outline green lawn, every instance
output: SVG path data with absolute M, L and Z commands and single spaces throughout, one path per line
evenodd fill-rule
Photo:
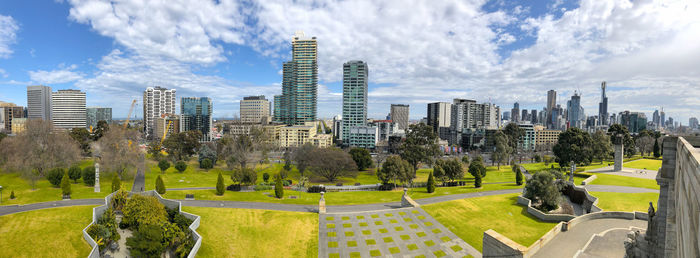
M 487 230 L 492 229 L 505 236 L 525 246 L 529 246 L 552 228 L 557 223 L 542 222 L 527 213 L 526 209 L 516 203 L 518 194 L 507 194 L 458 200 L 421 206 L 424 210 L 466 242 L 481 252 L 482 246 L 483 232 Z
M 193 207 L 183 207 L 183 210 L 201 216 L 201 223 L 198 231 L 203 237 L 202 245 L 197 255 L 201 257 L 317 257 L 318 243 L 318 214 L 310 213 L 238 209 Z
M 655 209 L 658 209 L 657 204 L 659 193 L 623 193 L 601 192 L 591 192 L 590 194 L 600 199 L 597 206 L 606 211 L 639 211 L 646 212 L 649 206 L 649 202 L 653 202 Z
M 653 170 L 658 171 L 660 168 L 662 164 L 662 160 L 650 159 L 641 159 L 637 160 L 625 163 L 622 165 L 626 168 L 641 169 Z
M 36 190 L 32 190 L 31 181 L 20 177 L 19 173 L 0 173 L 0 183 L 3 187 L 2 198 L 2 205 L 24 204 L 40 202 L 62 200 L 61 188 L 53 187 L 47 179 L 43 178 L 36 182 Z M 101 172 L 100 179 L 101 192 L 97 193 L 94 192 L 94 187 L 84 185 L 81 178 L 76 184 L 71 180 L 72 193 L 71 197 L 74 199 L 97 198 L 103 198 L 111 192 L 111 177 Z M 133 179 L 122 181 L 122 186 L 130 190 L 133 183 Z M 93 164 L 92 160 L 83 160 L 80 165 L 82 168 Z M 11 200 L 10 195 L 11 191 L 15 192 L 16 198 Z
M 606 174 L 602 173 L 581 173 L 584 175 L 589 175 L 594 174 L 598 177 L 589 184 L 606 185 L 612 185 L 621 186 L 636 187 L 654 189 L 660 189 L 660 188 L 656 181 L 651 179 L 647 179 L 631 177 L 615 175 Z
M 0 216 L 0 253 L 0 257 L 86 257 L 92 249 L 83 239 L 81 230 L 88 225 L 92 218 L 92 206 L 75 206 L 68 207 L 45 209 Z

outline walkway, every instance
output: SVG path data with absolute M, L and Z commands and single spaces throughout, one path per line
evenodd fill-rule
M 645 229 L 648 221 L 640 220 L 614 219 L 599 219 L 582 222 L 571 229 L 571 230 L 559 233 L 557 236 L 545 245 L 531 257 L 536 258 L 567 257 L 574 257 L 578 250 L 582 250 L 594 234 L 601 234 L 608 230 L 616 228 L 623 228 L 636 227 Z M 614 241 L 622 247 L 625 238 L 620 239 L 608 239 Z M 614 235 L 619 237 L 619 234 Z
M 601 173 L 613 175 L 617 175 L 631 177 L 647 179 L 651 179 L 653 180 L 656 178 L 658 171 L 652 170 L 636 169 L 623 167 L 622 171 L 615 172 L 613 166 L 604 167 L 587 171 L 584 172 L 589 173 Z
M 196 200 L 177 200 L 181 201 L 183 206 L 204 207 L 230 208 L 253 209 L 304 212 L 318 212 L 318 205 L 306 205 L 254 202 L 230 201 Z M 14 205 L 0 206 L 0 216 L 13 213 L 49 208 L 84 205 L 100 205 L 104 203 L 104 199 L 75 199 L 69 200 L 35 203 L 24 205 Z M 518 193 L 522 192 L 522 189 L 508 189 L 504 190 L 487 191 L 439 196 L 414 200 L 419 204 L 423 205 L 449 201 L 462 199 L 505 194 Z M 326 210 L 330 213 L 339 212 L 362 212 L 383 210 L 401 208 L 400 202 L 391 202 L 387 203 L 381 203 L 354 205 L 328 205 Z M 620 186 L 598 185 L 586 185 L 585 187 L 590 191 L 627 193 L 637 193 L 658 192 L 658 190 L 652 189 Z
M 142 167 L 137 170 L 137 171 L 131 191 L 134 192 L 141 192 L 145 191 L 145 172 L 147 168 L 146 162 L 142 161 L 143 165 Z

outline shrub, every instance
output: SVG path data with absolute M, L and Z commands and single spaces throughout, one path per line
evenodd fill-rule
M 217 155 L 216 151 L 211 149 L 208 145 L 202 145 L 199 151 L 198 156 L 198 161 L 200 164 L 200 168 L 207 169 L 207 167 L 203 166 L 203 161 L 208 158 L 210 162 L 212 167 L 216 164 L 217 160 Z
M 216 189 L 216 194 L 220 196 L 223 195 L 225 190 L 224 181 L 222 174 L 219 172 L 217 180 Z
M 480 173 L 476 173 L 475 176 L 474 185 L 475 183 L 475 188 L 480 188 L 482 184 L 482 178 Z
M 326 191 L 325 187 L 316 185 L 309 187 L 307 190 L 308 193 L 317 193 L 324 192 Z
M 139 227 L 147 224 L 152 225 L 159 225 L 168 218 L 168 215 L 163 204 L 159 202 L 157 198 L 152 196 L 134 195 L 126 202 L 122 211 L 124 216 L 123 219 L 126 223 L 133 227 Z
M 166 189 L 163 181 L 160 175 L 159 174 L 156 180 L 156 184 L 155 187 L 157 192 L 162 195 L 166 193 Z
M 561 196 L 559 187 L 555 184 L 555 175 L 548 171 L 540 171 L 536 173 L 529 179 L 527 181 L 524 192 L 524 197 L 529 199 L 534 203 L 533 206 L 545 212 L 556 209 L 560 200 Z
M 292 180 L 287 179 L 282 181 L 283 182 L 283 186 L 290 186 L 292 184 Z M 342 182 L 341 185 L 342 187 Z
M 85 167 L 82 172 L 82 177 L 84 184 L 90 186 L 94 186 L 95 182 L 95 167 L 93 166 L 88 166 L 90 167 Z
M 514 169 L 516 172 L 516 184 L 518 185 L 522 185 L 523 183 L 523 175 L 521 171 L 517 166 L 518 165 L 514 165 Z
M 59 187 L 62 181 L 63 176 L 65 173 L 64 169 L 60 168 L 55 168 L 50 170 L 46 176 L 48 181 L 55 187 Z
M 121 189 L 121 182 L 119 176 L 116 174 L 118 173 L 114 173 L 112 180 L 112 192 L 114 192 L 120 189 Z
M 271 176 L 267 173 L 264 173 L 263 176 L 264 183 L 265 182 L 267 183 L 270 177 Z
M 161 227 L 157 225 L 144 225 L 139 227 L 132 237 L 127 238 L 126 243 L 130 252 L 131 256 L 138 257 L 160 257 L 166 247 L 163 242 L 163 233 Z
M 166 170 L 171 166 L 169 162 L 167 160 L 163 159 L 159 161 L 158 165 L 159 169 L 160 167 L 161 173 L 165 173 Z
M 115 210 L 119 210 L 121 211 L 126 203 L 128 198 L 128 194 L 125 190 L 121 189 L 117 191 L 112 195 L 111 203 L 111 207 Z
M 357 168 L 361 171 L 366 169 L 372 166 L 373 162 L 370 153 L 367 149 L 361 148 L 353 148 L 351 149 L 350 149 L 349 153 L 353 160 L 356 164 Z
M 16 197 L 14 191 L 12 190 L 10 195 L 10 199 L 15 199 Z
M 276 198 L 280 199 L 283 198 L 284 192 L 282 180 L 282 178 L 278 176 L 277 179 L 275 186 L 275 194 Z
M 213 168 L 213 163 L 210 159 L 206 158 L 200 162 L 200 168 L 205 169 L 207 171 L 212 168 Z
M 241 185 L 239 184 L 233 184 L 228 186 L 227 185 L 226 190 L 231 191 L 241 191 Z
M 426 188 L 428 193 L 433 193 L 435 190 L 435 182 L 433 176 L 433 172 L 430 172 L 429 175 L 427 184 Z
M 71 185 L 69 179 L 69 175 L 67 171 L 66 171 L 63 176 L 61 181 L 61 185 L 62 193 L 64 196 L 69 196 L 71 193 Z
M 255 191 L 262 191 L 267 190 L 271 190 L 274 188 L 270 185 L 264 185 L 260 184 L 262 185 L 256 185 L 254 188 Z
M 231 176 L 231 179 L 235 182 L 240 183 L 246 185 L 254 185 L 257 180 L 257 174 L 252 168 L 248 168 L 246 167 L 244 168 L 238 169 L 233 172 Z
M 187 164 L 183 161 L 177 161 L 175 164 L 175 169 L 182 173 L 187 169 Z
M 389 191 L 394 189 L 395 188 L 395 184 L 387 183 L 380 185 L 378 188 L 379 191 Z
M 70 168 L 68 171 L 69 177 L 70 179 L 74 180 L 75 183 L 77 183 L 77 180 L 81 178 L 81 175 L 82 171 L 79 166 L 75 165 L 71 167 Z

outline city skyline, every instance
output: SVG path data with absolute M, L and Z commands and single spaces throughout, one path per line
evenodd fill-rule
M 130 14 L 134 24 L 130 24 L 108 12 L 101 13 L 82 2 L 46 1 L 32 4 L 49 7 L 42 19 L 22 2 L 3 3 L 0 7 L 0 70 L 0 100 L 26 106 L 25 86 L 43 84 L 56 90 L 77 89 L 87 93 L 87 106 L 114 107 L 114 118 L 126 117 L 129 99 L 137 98 L 145 87 L 161 86 L 176 89 L 184 96 L 212 97 L 217 106 L 214 117 L 232 117 L 237 114 L 239 100 L 248 95 L 265 95 L 269 98 L 280 92 L 282 62 L 290 59 L 289 37 L 300 29 L 319 38 L 318 118 L 329 118 L 342 112 L 338 104 L 342 94 L 342 62 L 359 58 L 372 65 L 372 76 L 369 82 L 369 117 L 380 118 L 389 112 L 390 103 L 409 103 L 411 119 L 416 120 L 426 116 L 425 104 L 459 98 L 487 100 L 501 107 L 508 107 L 517 101 L 523 109 L 540 109 L 546 105 L 546 90 L 557 90 L 560 99 L 568 99 L 576 89 L 582 92 L 581 104 L 592 115 L 598 109 L 600 81 L 607 81 L 610 114 L 627 110 L 644 112 L 648 115 L 663 106 L 667 116 L 686 123 L 700 105 L 686 96 L 697 96 L 697 62 L 700 52 L 691 42 L 700 32 L 693 15 L 684 15 L 698 10 L 697 4 L 685 3 L 657 6 L 653 3 L 615 4 L 602 1 L 558 4 L 554 1 L 532 5 L 492 2 L 471 4 L 445 3 L 419 8 L 443 14 L 446 9 L 455 11 L 430 27 L 422 20 L 429 20 L 430 13 L 418 15 L 396 34 L 400 39 L 390 37 L 386 31 L 399 17 L 377 15 L 381 8 L 368 8 L 371 19 L 361 21 L 334 14 L 342 10 L 354 12 L 349 3 L 330 3 L 327 8 L 315 8 L 301 4 L 289 5 L 290 12 L 269 18 L 282 4 L 274 2 L 254 3 L 261 8 L 250 14 L 241 14 L 239 3 L 222 2 L 212 8 L 222 11 L 207 14 L 231 22 L 225 25 L 208 22 L 196 24 L 187 19 L 164 16 L 162 26 L 189 25 L 202 29 L 204 35 L 187 35 L 201 40 L 179 40 L 174 36 L 185 31 L 144 31 L 137 29 L 137 25 L 154 25 L 155 20 L 138 11 L 146 7 L 116 3 L 108 7 Z M 250 27 L 266 32 L 258 36 L 239 29 L 243 19 L 265 17 Z M 632 19 L 634 11 L 644 13 L 650 23 L 637 27 L 616 20 Z M 420 47 L 421 42 L 434 42 L 442 47 L 427 49 Z M 479 48 L 463 38 L 471 31 Z M 363 31 L 369 23 L 388 24 Z M 409 10 L 388 2 L 400 14 Z M 157 3 L 148 3 L 151 10 L 163 10 Z M 542 51 L 548 48 L 562 55 L 552 56 Z M 619 29 L 607 29 L 601 24 L 617 24 Z M 320 15 L 291 16 L 300 12 L 315 13 Z M 338 30 L 328 30 L 339 23 L 347 25 Z M 54 39 L 56 44 L 41 44 L 46 38 Z M 182 2 L 182 9 L 199 9 Z M 523 73 L 527 67 L 535 67 L 532 73 Z M 598 30 L 604 33 L 589 36 L 589 32 Z M 109 18 L 116 19 L 116 24 L 105 23 Z M 450 25 L 467 24 L 459 30 Z M 467 11 L 475 11 L 476 15 L 461 15 Z M 576 26 L 568 26 L 576 21 L 586 21 Z M 210 2 L 203 2 L 202 6 L 215 6 Z M 326 21 L 323 17 L 332 17 L 337 20 Z M 410 34 L 411 42 L 404 41 Z

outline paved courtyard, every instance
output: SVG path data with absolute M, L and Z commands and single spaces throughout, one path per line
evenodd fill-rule
M 404 208 L 378 211 L 319 214 L 319 257 L 372 257 L 376 256 L 387 257 L 463 257 L 467 256 L 482 257 L 478 251 L 451 232 L 420 208 Z

